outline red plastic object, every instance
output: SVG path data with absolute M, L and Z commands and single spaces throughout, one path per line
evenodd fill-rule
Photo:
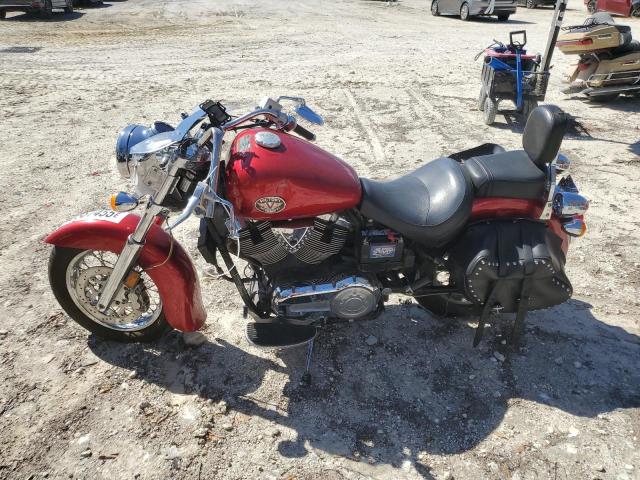
M 607 12 L 621 15 L 626 16 L 630 16 L 631 14 L 633 4 L 632 0 L 597 0 L 596 7 L 596 11 L 601 12 Z M 590 0 L 584 0 L 585 5 L 590 4 Z
M 189 256 L 180 244 L 173 240 L 173 249 L 171 245 L 171 237 L 157 224 L 151 228 L 139 258 L 139 264 L 144 269 L 157 266 L 146 271 L 157 286 L 163 305 L 163 310 L 167 321 L 173 328 L 183 331 L 195 331 L 202 327 L 206 319 L 206 313 L 202 300 L 198 276 Z M 108 251 L 119 254 L 129 235 L 133 232 L 140 218 L 133 214 L 127 214 L 118 222 L 93 219 L 80 219 L 66 223 L 45 238 L 44 242 L 62 247 Z
M 353 208 L 361 201 L 361 185 L 358 175 L 347 163 L 316 146 L 292 135 L 263 128 L 253 128 L 240 133 L 233 141 L 230 152 L 230 160 L 227 167 L 227 186 L 226 197 L 233 203 L 236 215 L 248 219 L 273 221 L 306 218 Z M 279 137 L 281 145 L 273 150 L 256 144 L 254 135 L 261 131 L 267 131 Z
M 498 52 L 490 48 L 485 49 L 485 55 L 498 58 L 516 58 L 516 54 L 509 52 Z M 529 54 L 520 55 L 522 60 L 536 60 L 536 55 Z
M 557 44 L 558 47 L 565 46 L 582 46 L 589 45 L 593 44 L 593 39 L 589 38 L 581 40 L 574 40 L 558 41 Z

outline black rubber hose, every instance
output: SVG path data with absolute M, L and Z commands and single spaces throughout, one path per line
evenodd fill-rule
M 295 133 L 309 141 L 314 141 L 316 138 L 315 134 L 314 134 L 303 127 L 299 125 L 296 125 L 296 126 L 293 130 Z

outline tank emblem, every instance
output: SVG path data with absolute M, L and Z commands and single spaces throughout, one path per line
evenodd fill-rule
M 242 153 L 248 152 L 251 148 L 250 137 L 250 135 L 246 135 L 242 137 L 241 138 L 238 143 L 238 151 Z
M 276 213 L 284 210 L 286 206 L 286 202 L 281 197 L 275 196 L 270 196 L 268 197 L 262 197 L 256 200 L 255 204 L 255 208 L 260 211 L 264 213 Z
M 281 140 L 280 140 L 279 136 L 271 132 L 262 131 L 255 134 L 255 140 L 257 144 L 265 148 L 272 149 L 278 148 L 281 144 Z

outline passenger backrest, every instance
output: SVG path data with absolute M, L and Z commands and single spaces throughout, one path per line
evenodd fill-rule
M 533 110 L 530 115 L 524 130 L 523 139 L 523 147 L 529 157 L 539 168 L 544 169 L 545 164 L 549 163 L 554 160 L 558 152 L 568 126 L 568 117 L 559 107 L 552 105 L 544 105 Z

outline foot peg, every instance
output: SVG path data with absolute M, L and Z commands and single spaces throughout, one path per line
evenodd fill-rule
M 311 371 L 314 346 L 314 342 L 317 332 L 316 327 L 294 325 L 279 323 L 248 323 L 246 329 L 247 339 L 255 345 L 260 347 L 283 348 L 298 346 L 307 344 L 307 349 L 306 368 L 301 380 L 301 385 L 306 386 L 310 385 L 311 381 Z
M 307 326 L 293 325 L 281 323 L 248 323 L 246 329 L 247 339 L 253 344 L 260 347 L 279 348 L 284 348 L 302 345 L 311 341 L 315 338 L 317 332 L 315 327 Z

